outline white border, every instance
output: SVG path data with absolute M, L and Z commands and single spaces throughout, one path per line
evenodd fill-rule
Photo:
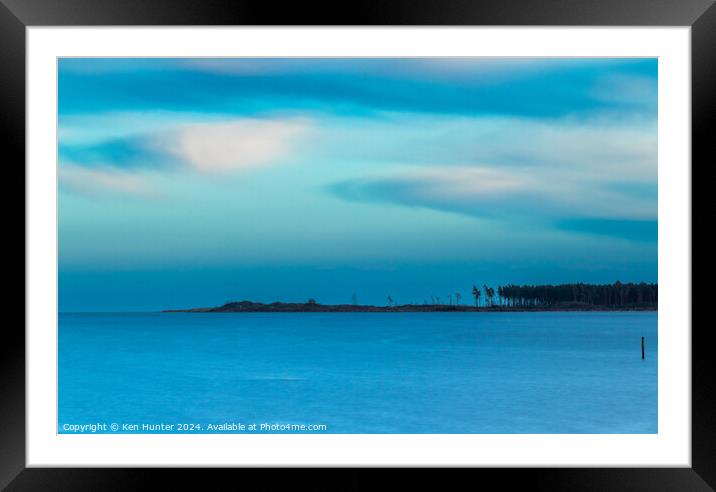
M 690 466 L 691 231 L 690 226 L 690 29 L 682 27 L 660 28 L 178 28 L 31 28 L 27 29 L 27 336 L 27 466 L 225 466 L 248 465 L 415 465 L 552 466 Z M 659 57 L 659 281 L 662 301 L 659 307 L 659 433 L 654 435 L 72 435 L 56 433 L 57 292 L 56 149 L 56 58 L 60 56 L 522 56 Z

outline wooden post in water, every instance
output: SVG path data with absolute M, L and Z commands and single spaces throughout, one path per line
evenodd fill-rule
M 641 342 L 641 358 L 644 359 L 645 357 L 645 340 L 643 336 L 642 335 Z

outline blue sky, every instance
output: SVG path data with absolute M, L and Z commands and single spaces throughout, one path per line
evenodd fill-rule
M 657 281 L 657 59 L 423 58 L 419 59 L 80 59 L 59 60 L 59 298 L 61 311 L 131 311 L 221 304 L 230 300 L 350 302 L 354 292 L 361 303 L 384 303 L 389 294 L 401 304 L 461 292 L 466 300 L 473 284 L 641 281 Z

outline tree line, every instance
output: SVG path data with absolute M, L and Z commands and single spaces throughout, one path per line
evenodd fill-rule
M 472 294 L 476 308 L 481 306 L 488 307 L 500 306 L 515 307 L 540 307 L 570 304 L 585 304 L 589 305 L 619 307 L 656 306 L 658 302 L 658 284 L 642 282 L 638 283 L 623 283 L 619 281 L 612 284 L 598 284 L 576 283 L 552 285 L 519 285 L 511 284 L 499 286 L 496 289 L 485 284 L 481 286 L 473 285 Z M 457 292 L 447 296 L 447 305 L 459 305 L 462 298 L 461 293 Z M 444 301 L 440 297 L 430 296 L 430 305 L 445 305 Z M 388 306 L 395 306 L 396 302 L 389 296 Z M 428 304 L 427 300 L 423 303 Z

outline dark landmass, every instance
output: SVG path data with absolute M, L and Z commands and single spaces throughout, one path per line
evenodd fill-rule
M 329 305 L 320 304 L 315 302 L 297 303 L 290 303 L 276 302 L 268 304 L 248 301 L 226 303 L 222 306 L 214 307 L 168 310 L 161 311 L 168 313 L 176 312 L 203 313 L 272 312 L 348 312 L 463 312 L 531 312 L 554 311 L 657 311 L 657 305 L 646 303 L 630 305 L 597 305 L 579 302 L 568 302 L 549 305 L 527 306 L 512 306 L 504 305 L 482 306 L 434 304 L 419 305 L 411 304 L 388 306 L 358 305 L 349 304 Z
M 583 283 L 548 285 L 520 285 L 510 284 L 493 288 L 485 284 L 481 288 L 473 284 L 471 292 L 475 305 L 459 301 L 464 299 L 459 291 L 447 295 L 448 303 L 441 302 L 440 297 L 432 296 L 422 304 L 397 304 L 389 294 L 386 306 L 358 305 L 354 295 L 354 304 L 325 305 L 317 303 L 313 298 L 304 303 L 290 303 L 276 302 L 268 304 L 250 301 L 232 302 L 216 307 L 170 310 L 164 312 L 325 312 L 508 312 L 541 311 L 656 311 L 658 307 L 658 285 L 651 283 L 623 283 L 619 281 L 612 284 L 587 284 Z

